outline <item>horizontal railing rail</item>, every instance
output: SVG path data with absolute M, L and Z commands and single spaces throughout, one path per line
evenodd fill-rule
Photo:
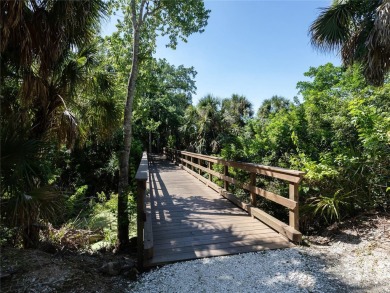
M 143 269 L 145 259 L 149 259 L 153 257 L 153 238 L 151 217 L 150 204 L 150 197 L 147 193 L 147 184 L 149 177 L 149 162 L 148 157 L 146 152 L 144 152 L 139 166 L 136 174 L 135 179 L 137 183 L 137 262 L 139 269 Z
M 168 148 L 164 148 L 164 155 L 169 159 L 177 164 L 181 165 L 184 169 L 210 187 L 217 191 L 223 196 L 252 215 L 268 225 L 289 239 L 295 242 L 301 242 L 302 235 L 299 231 L 299 196 L 298 192 L 299 184 L 302 180 L 305 173 L 300 171 L 243 162 L 238 162 L 226 160 L 218 157 L 177 150 Z M 289 210 L 289 225 L 283 222 L 256 207 L 257 195 L 283 206 Z M 258 174 L 285 181 L 289 184 L 289 198 L 268 191 L 256 186 L 256 181 Z M 229 192 L 229 183 L 245 190 L 249 191 L 252 203 L 248 204 L 242 202 L 233 194 Z M 248 183 L 237 180 L 229 175 L 229 167 L 232 168 L 245 171 L 249 173 Z M 213 164 L 217 164 L 223 166 L 223 174 L 213 169 Z M 223 188 L 212 181 L 213 176 L 223 181 Z

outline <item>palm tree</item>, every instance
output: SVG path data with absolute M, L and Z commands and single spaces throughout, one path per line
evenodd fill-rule
M 197 138 L 198 128 L 199 114 L 196 107 L 192 105 L 189 105 L 185 111 L 182 125 L 179 129 L 179 130 L 181 134 L 183 144 L 187 150 L 191 151 L 195 150 Z
M 91 74 L 96 65 L 95 55 L 96 51 L 90 44 L 98 29 L 100 17 L 106 14 L 106 5 L 103 0 L 75 1 L 49 0 L 30 0 L 12 1 L 5 0 L 0 2 L 0 59 L 1 71 L 0 82 L 2 86 L 1 109 L 1 178 L 2 184 L 0 202 L 10 225 L 19 226 L 25 247 L 37 245 L 38 236 L 37 223 L 41 220 L 47 220 L 50 215 L 56 215 L 55 209 L 58 203 L 58 192 L 54 191 L 48 186 L 51 164 L 50 156 L 52 149 L 48 142 L 53 135 L 58 133 L 61 139 L 73 144 L 75 131 L 78 127 L 75 116 L 70 109 L 76 106 L 76 92 L 81 90 L 80 84 L 87 85 L 91 83 L 90 78 L 99 76 Z M 97 78 L 100 84 L 104 85 L 104 74 Z
M 290 107 L 290 102 L 289 100 L 285 98 L 280 96 L 275 95 L 270 98 L 272 99 L 265 99 L 262 104 L 259 108 L 257 114 L 258 118 L 263 122 L 265 122 L 269 117 L 271 115 L 287 109 Z
M 231 98 L 224 99 L 222 102 L 222 106 L 221 110 L 223 118 L 223 121 L 229 125 L 231 132 L 237 135 L 241 129 L 245 124 L 246 120 L 252 117 L 253 115 L 252 105 L 250 101 L 244 96 L 236 95 L 238 94 L 233 94 Z
M 196 146 L 197 152 L 202 153 L 209 153 L 211 152 L 216 153 L 219 149 L 220 145 L 219 144 L 218 137 L 221 127 L 221 121 L 220 108 L 221 100 L 211 95 L 207 95 L 200 99 L 196 107 L 199 116 L 198 125 L 198 134 Z
M 335 0 L 331 6 L 324 8 L 318 17 L 312 24 L 309 30 L 311 38 L 312 44 L 320 50 L 338 52 L 341 56 L 344 64 L 348 66 L 356 62 L 361 64 L 364 75 L 368 83 L 377 86 L 383 85 L 385 79 L 390 69 L 390 0 Z
M 96 51 L 90 44 L 98 31 L 101 17 L 107 15 L 107 7 L 103 0 L 75 1 L 49 0 L 45 1 L 37 0 L 9 1 L 5 0 L 0 2 L 1 24 L 1 83 L 10 79 L 17 80 L 20 85 L 18 92 L 4 98 L 5 102 L 14 103 L 14 100 L 18 100 L 18 109 L 21 113 L 24 120 L 31 120 L 32 127 L 35 139 L 43 139 L 52 129 L 57 129 L 60 124 L 70 131 L 60 131 L 61 136 L 69 141 L 74 141 L 73 135 L 76 124 L 75 118 L 68 108 L 71 99 L 75 94 L 76 85 L 81 83 L 91 67 L 95 65 L 94 55 Z
M 107 6 L 103 0 L 74 1 L 52 0 L 22 0 L 18 1 L 10 0 L 4 0 L 0 2 L 1 27 L 0 33 L 1 39 L 1 54 L 12 51 L 11 57 L 13 62 L 19 67 L 25 70 L 29 70 L 34 61 L 39 60 L 39 69 L 40 73 L 50 72 L 53 67 L 63 55 L 64 51 L 83 46 L 91 40 L 99 29 L 100 22 L 100 18 L 107 15 Z

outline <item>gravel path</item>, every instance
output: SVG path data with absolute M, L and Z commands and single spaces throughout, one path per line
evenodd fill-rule
M 369 241 L 363 240 L 358 243 L 335 242 L 328 246 L 313 245 L 309 247 L 299 247 L 290 249 L 276 250 L 222 257 L 202 259 L 169 265 L 144 274 L 140 280 L 129 288 L 129 292 L 256 292 L 271 293 L 294 292 L 390 292 L 390 260 L 389 243 L 385 242 L 379 246 L 377 241 Z

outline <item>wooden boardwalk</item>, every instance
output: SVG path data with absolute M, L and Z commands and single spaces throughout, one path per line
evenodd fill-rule
M 292 245 L 288 240 L 261 222 L 255 219 L 210 188 L 179 167 L 165 160 L 157 158 L 150 166 L 149 171 L 150 199 L 150 208 L 152 223 L 154 254 L 153 258 L 145 262 L 145 266 L 153 266 L 173 262 L 206 257 L 226 255 L 272 249 L 292 247 Z

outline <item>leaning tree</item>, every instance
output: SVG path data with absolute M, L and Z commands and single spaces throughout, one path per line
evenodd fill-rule
M 125 105 L 123 125 L 124 130 L 123 147 L 120 154 L 119 171 L 118 200 L 118 249 L 121 250 L 128 245 L 129 231 L 129 221 L 127 211 L 129 176 L 129 162 L 132 134 L 132 121 L 133 103 L 136 92 L 137 80 L 140 62 L 146 56 L 151 54 L 155 48 L 155 44 L 158 33 L 169 38 L 169 42 L 168 46 L 175 48 L 179 39 L 186 42 L 189 35 L 196 32 L 202 32 L 207 23 L 209 11 L 205 9 L 203 1 L 197 0 L 119 0 L 113 2 L 114 8 L 120 10 L 124 13 L 124 18 L 121 26 L 123 34 L 128 36 L 132 43 L 131 68 L 129 75 L 127 89 L 127 96 Z

